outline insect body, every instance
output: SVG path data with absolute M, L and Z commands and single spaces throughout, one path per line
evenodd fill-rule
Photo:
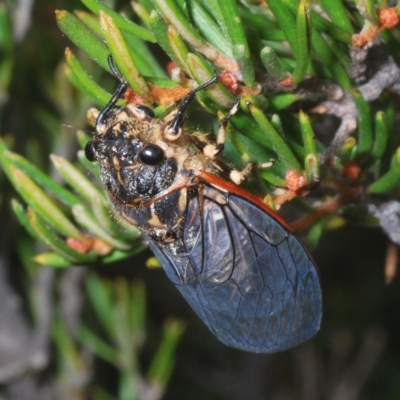
M 114 69 L 121 82 L 109 104 L 97 117 L 96 130 L 86 149 L 88 160 L 98 161 L 102 180 L 114 209 L 126 220 L 139 228 L 169 277 L 209 329 L 226 345 L 252 352 L 276 352 L 292 347 L 312 337 L 319 328 L 321 316 L 321 293 L 317 274 L 311 258 L 299 240 L 291 233 L 291 229 L 282 219 L 259 200 L 231 183 L 224 181 L 216 175 L 213 157 L 204 153 L 218 154 L 223 146 L 209 144 L 199 135 L 189 135 L 181 129 L 186 106 L 197 91 L 214 82 L 215 78 L 190 93 L 182 102 L 179 108 L 163 119 L 157 119 L 151 109 L 142 105 L 129 104 L 115 109 L 115 103 L 128 86 Z

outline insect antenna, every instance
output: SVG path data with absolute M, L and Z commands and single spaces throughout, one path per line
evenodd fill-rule
M 185 111 L 190 103 L 194 98 L 196 93 L 202 90 L 212 84 L 216 82 L 219 78 L 218 74 L 215 74 L 210 80 L 200 85 L 196 88 L 190 92 L 189 92 L 187 96 L 183 98 L 182 102 L 180 104 L 177 112 L 175 116 L 170 125 L 169 133 L 173 135 L 177 135 L 181 126 L 182 126 L 185 115 Z
M 128 86 L 127 82 L 120 73 L 117 69 L 114 64 L 112 55 L 108 55 L 108 63 L 114 77 L 120 82 L 113 95 L 108 103 L 105 107 L 99 114 L 96 121 L 96 130 L 99 131 L 105 122 L 108 116 L 109 111 L 115 106 L 118 100 L 122 97 Z

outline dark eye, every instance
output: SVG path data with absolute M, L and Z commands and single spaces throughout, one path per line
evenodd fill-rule
M 86 158 L 91 162 L 95 162 L 96 160 L 96 154 L 95 147 L 93 141 L 89 141 L 86 145 L 84 150 Z
M 139 118 L 146 121 L 149 121 L 155 118 L 155 116 L 154 111 L 150 108 L 146 106 L 142 105 L 138 105 L 135 110 L 137 113 Z
M 139 155 L 139 158 L 142 163 L 151 166 L 156 166 L 160 164 L 164 159 L 164 153 L 162 149 L 158 146 L 154 144 L 149 144 L 142 148 L 142 149 Z

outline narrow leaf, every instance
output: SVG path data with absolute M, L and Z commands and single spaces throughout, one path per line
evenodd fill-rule
M 210 68 L 209 64 L 205 62 L 202 58 L 194 54 L 190 53 L 187 58 L 188 66 L 192 75 L 196 81 L 200 84 L 205 82 L 211 79 L 214 75 L 214 71 Z M 216 83 L 207 88 L 205 91 L 209 97 L 217 103 L 220 107 L 225 108 L 229 108 L 233 106 L 234 102 L 234 97 L 225 87 L 222 83 L 216 81 Z
M 45 225 L 39 216 L 32 208 L 28 208 L 28 216 L 29 222 L 32 228 L 43 243 L 51 249 L 59 254 L 63 257 L 73 262 L 78 263 L 93 263 L 98 256 L 95 254 L 84 254 L 74 251 L 73 249 L 66 245 L 64 241 L 60 239 L 56 234 Z
M 274 149 L 277 155 L 280 160 L 288 169 L 300 171 L 301 169 L 299 163 L 290 149 L 283 139 L 265 116 L 261 110 L 257 108 L 250 104 L 249 109 L 252 115 L 264 133 L 266 138 L 271 141 Z
M 126 43 L 120 31 L 114 21 L 109 16 L 102 12 L 100 14 L 100 22 L 109 48 L 120 71 L 130 85 L 140 97 L 147 98 L 149 91 L 146 82 L 140 74 L 138 69 L 133 61 Z
M 383 112 L 380 111 L 375 114 L 375 137 L 373 146 L 371 156 L 373 160 L 379 160 L 384 153 L 387 145 L 388 137 L 388 132 L 385 120 L 385 116 Z
M 86 200 L 90 203 L 92 202 L 94 198 L 99 197 L 103 198 L 103 195 L 95 185 L 90 181 L 72 164 L 68 161 L 63 158 L 53 154 L 50 157 L 55 167 L 63 178 L 82 196 L 82 198 Z M 82 203 L 79 201 L 78 205 Z
M 47 266 L 55 268 L 68 268 L 74 265 L 73 264 L 69 259 L 64 257 L 57 253 L 40 253 L 33 257 L 33 260 L 37 263 L 41 265 Z
M 250 56 L 250 52 L 247 40 L 238 10 L 237 4 L 235 0 L 225 0 L 221 9 L 224 20 L 224 25 L 226 26 L 228 35 L 233 46 L 233 55 L 240 65 L 244 82 L 250 87 L 254 87 L 255 83 L 254 68 Z
M 163 339 L 151 363 L 148 374 L 148 379 L 152 382 L 162 387 L 165 387 L 172 373 L 175 359 L 175 350 L 181 338 L 185 328 L 185 325 L 181 322 L 177 320 L 169 320 L 164 324 L 163 333 Z
M 298 39 L 296 58 L 296 66 L 293 72 L 293 80 L 295 85 L 299 84 L 305 77 L 310 60 L 309 53 L 310 53 L 311 31 L 312 31 L 311 20 L 311 10 L 307 0 L 301 0 L 299 6 L 297 16 L 297 41 Z
M 87 27 L 74 16 L 66 11 L 56 11 L 56 17 L 58 25 L 61 30 L 75 45 L 81 49 L 92 59 L 103 68 L 108 71 L 111 72 L 107 62 L 107 58 L 109 54 L 109 51 L 105 45 L 89 31 Z
M 27 160 L 18 154 L 11 152 L 4 152 L 2 158 L 3 167 L 8 173 L 11 165 L 21 170 L 25 173 L 38 184 L 57 198 L 64 204 L 70 207 L 77 204 L 80 204 L 80 199 L 67 190 L 48 176 Z
M 108 7 L 98 0 L 81 0 L 91 11 L 98 15 L 102 12 L 104 13 L 112 19 L 118 27 L 120 29 L 135 36 L 144 40 L 152 42 L 156 42 L 155 38 L 151 31 L 136 24 L 128 20 L 119 14 Z
M 320 3 L 326 13 L 328 14 L 332 21 L 334 23 L 345 31 L 351 35 L 354 34 L 354 29 L 345 6 L 342 1 L 334 0 L 320 0 Z
M 267 46 L 262 49 L 260 54 L 261 60 L 268 73 L 277 80 L 281 80 L 288 76 L 288 72 L 283 68 L 275 51 L 271 47 Z
M 229 39 L 229 36 L 224 35 L 220 28 L 214 20 L 207 12 L 200 3 L 196 1 L 189 2 L 190 8 L 190 13 L 195 24 L 197 28 L 208 41 L 216 48 L 220 51 L 225 54 L 229 57 L 232 57 L 232 45 Z
M 97 105 L 104 107 L 109 101 L 112 95 L 95 82 L 82 66 L 76 57 L 71 50 L 67 47 L 65 51 L 65 57 L 68 65 L 81 85 L 84 87 L 86 93 L 88 93 L 91 98 L 95 100 Z M 119 105 L 122 105 L 122 99 L 119 103 Z
M 371 150 L 372 146 L 372 128 L 370 116 L 370 108 L 368 104 L 364 100 L 362 96 L 358 91 L 354 90 L 352 93 L 354 98 L 357 109 L 358 115 L 358 135 L 357 154 L 356 158 L 360 161 L 365 161 Z
M 50 225 L 56 229 L 59 232 L 65 236 L 74 238 L 78 240 L 82 239 L 83 235 L 48 197 L 31 179 L 20 170 L 12 166 L 11 166 L 9 176 L 13 183 L 16 189 L 27 203 Z
M 110 245 L 115 248 L 122 250 L 129 250 L 132 246 L 114 238 L 110 235 L 99 225 L 94 217 L 86 208 L 81 205 L 77 205 L 73 207 L 73 214 L 77 222 L 85 229 L 93 235 L 103 240 Z
M 377 180 L 368 187 L 369 191 L 372 193 L 383 193 L 388 191 L 394 188 L 399 186 L 400 182 L 400 148 L 397 148 L 396 152 L 393 158 L 392 164 L 390 170 L 383 175 Z

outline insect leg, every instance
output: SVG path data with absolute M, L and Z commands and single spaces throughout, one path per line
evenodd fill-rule
M 111 70 L 115 78 L 120 82 L 118 86 L 110 100 L 103 110 L 99 114 L 96 121 L 96 131 L 101 132 L 109 113 L 110 110 L 116 105 L 117 101 L 121 98 L 128 86 L 127 82 L 122 76 L 115 66 L 111 54 L 108 57 L 108 62 Z
M 216 144 L 212 144 L 205 140 L 192 134 L 191 139 L 195 146 L 201 151 L 209 158 L 213 160 L 223 151 L 225 143 L 225 136 L 226 128 L 230 118 L 236 114 L 239 108 L 240 98 L 237 98 L 233 106 L 226 116 L 220 119 L 218 131 L 217 136 Z
M 237 97 L 235 102 L 228 114 L 219 121 L 219 127 L 217 135 L 216 146 L 217 155 L 223 151 L 225 143 L 225 134 L 227 125 L 229 121 L 237 112 L 239 108 L 240 101 L 240 97 Z
M 200 91 L 212 84 L 216 82 L 219 78 L 218 74 L 215 74 L 213 78 L 199 86 L 190 92 L 185 96 L 181 102 L 174 118 L 164 132 L 164 135 L 172 136 L 176 136 L 176 138 L 180 136 L 181 130 L 185 115 L 185 111 L 190 103 L 194 98 L 195 94 Z
M 254 163 L 250 162 L 251 163 L 246 164 L 243 170 L 239 171 L 235 169 L 231 169 L 229 176 L 231 181 L 237 185 L 240 185 L 248 176 L 251 172 L 254 166 Z
M 225 133 L 228 122 L 231 117 L 235 115 L 239 108 L 240 98 L 237 98 L 233 107 L 225 117 L 220 120 L 218 133 L 217 136 L 217 143 L 215 147 L 216 156 L 223 150 L 225 141 Z M 235 169 L 231 169 L 229 176 L 232 182 L 239 185 L 246 179 L 251 172 L 254 166 L 256 166 L 259 168 L 265 168 L 269 167 L 274 164 L 274 160 L 267 163 L 257 164 L 250 162 L 244 167 L 242 171 L 239 171 Z
M 256 163 L 250 162 L 247 164 L 245 166 L 241 171 L 235 170 L 237 169 L 232 169 L 229 174 L 231 181 L 238 185 L 240 185 L 248 176 L 251 172 L 254 167 L 260 168 L 261 169 L 268 168 L 274 165 L 275 161 L 276 160 L 272 159 L 268 162 L 262 163 Z

